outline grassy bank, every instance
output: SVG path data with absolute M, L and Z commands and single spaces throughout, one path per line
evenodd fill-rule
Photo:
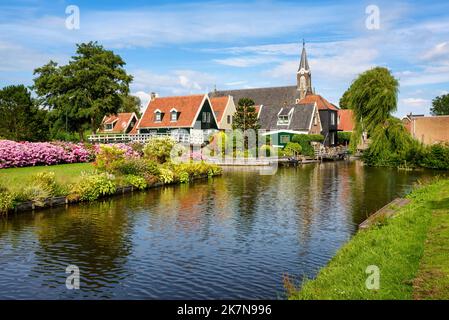
M 58 183 L 65 184 L 75 183 L 80 179 L 82 171 L 88 173 L 93 171 L 95 167 L 90 163 L 78 163 L 74 164 L 65 164 L 49 166 L 24 167 L 20 168 L 16 168 L 0 169 L 0 180 L 2 185 L 13 191 L 18 191 L 26 185 L 32 183 L 32 177 L 37 174 L 43 172 L 54 172 Z
M 330 262 L 326 267 L 321 270 L 315 280 L 306 281 L 299 291 L 289 292 L 289 299 L 382 299 L 449 298 L 449 258 L 447 260 L 449 243 L 449 180 L 441 180 L 430 185 L 416 190 L 408 196 L 412 200 L 410 204 L 398 210 L 397 215 L 368 230 L 357 233 L 350 242 L 345 245 Z M 380 273 L 380 288 L 376 290 L 369 290 L 366 286 L 366 281 L 370 274 L 366 274 L 367 266 L 378 266 Z

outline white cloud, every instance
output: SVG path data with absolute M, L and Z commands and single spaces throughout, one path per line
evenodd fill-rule
M 4 72 L 11 71 L 31 71 L 49 62 L 49 55 L 45 53 L 35 50 L 27 48 L 19 44 L 12 43 L 0 40 L 0 71 Z M 69 58 L 62 55 L 58 54 L 51 57 L 58 62 L 65 62 Z
M 208 74 L 190 70 L 179 70 L 168 72 L 165 74 L 159 74 L 146 70 L 135 70 L 131 72 L 134 76 L 134 80 L 131 86 L 135 92 L 156 92 L 163 95 L 202 93 L 208 92 L 215 82 L 215 78 Z
M 416 108 L 420 108 L 427 107 L 429 106 L 431 102 L 429 100 L 420 98 L 405 98 L 400 101 L 405 107 Z
M 0 23 L 0 34 L 11 39 L 18 39 L 51 45 L 65 43 L 73 43 L 95 39 L 109 47 L 117 48 L 128 47 L 149 47 L 164 44 L 181 44 L 203 42 L 222 42 L 253 38 L 272 37 L 293 32 L 314 26 L 317 30 L 323 27 L 317 16 L 326 20 L 326 27 L 345 20 L 337 12 L 344 12 L 344 8 L 340 6 L 325 6 L 300 5 L 293 3 L 280 3 L 268 1 L 254 1 L 245 3 L 221 3 L 217 2 L 168 5 L 153 5 L 149 7 L 141 7 L 137 9 L 98 11 L 93 11 L 80 7 L 80 30 L 69 30 L 65 28 L 65 15 L 36 17 L 25 13 L 12 21 Z M 9 8 L 0 8 L 7 11 Z

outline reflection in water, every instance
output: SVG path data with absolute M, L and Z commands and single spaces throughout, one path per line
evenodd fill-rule
M 365 217 L 393 199 L 409 191 L 413 183 L 419 178 L 434 175 L 431 171 L 405 172 L 382 168 L 365 168 L 359 163 L 340 162 L 281 169 L 273 176 L 258 175 L 256 171 L 226 171 L 223 177 L 180 186 L 165 188 L 113 198 L 103 202 L 51 209 L 34 214 L 18 214 L 0 220 L 0 298 L 127 298 L 131 299 L 156 298 L 282 298 L 282 275 L 286 273 L 300 277 L 304 275 L 311 277 L 334 255 L 336 251 L 356 230 L 357 226 Z M 81 273 L 81 291 L 71 291 L 65 288 L 65 268 L 71 264 L 78 265 Z

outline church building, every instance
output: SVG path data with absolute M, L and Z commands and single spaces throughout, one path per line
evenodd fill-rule
M 303 43 L 302 51 L 298 69 L 296 73 L 296 85 L 290 86 L 248 89 L 217 91 L 211 92 L 209 96 L 214 97 L 233 96 L 236 106 L 241 98 L 250 98 L 258 105 L 262 106 L 259 115 L 262 115 L 264 109 L 273 108 L 277 110 L 286 109 L 290 110 L 294 109 L 311 108 L 306 106 L 315 105 L 319 113 L 321 133 L 325 138 L 324 143 L 327 146 L 333 146 L 337 144 L 338 118 L 338 108 L 319 95 L 314 92 L 312 84 L 312 73 L 309 65 L 305 47 L 305 43 Z M 270 127 L 264 127 L 264 123 L 272 123 L 276 121 L 272 120 L 268 121 L 266 120 L 261 123 L 262 129 L 269 130 L 274 130 Z M 302 110 L 296 114 L 305 114 Z M 278 116 L 276 112 L 269 113 Z

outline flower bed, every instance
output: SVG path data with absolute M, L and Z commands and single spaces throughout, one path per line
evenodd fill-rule
M 18 167 L 37 166 L 42 165 L 47 166 L 66 163 L 81 163 L 94 161 L 96 155 L 100 149 L 100 145 L 92 145 L 80 143 L 60 142 L 43 142 L 39 143 L 23 142 L 18 142 L 7 140 L 0 140 L 0 169 L 5 168 Z M 133 149 L 132 145 L 124 144 L 114 144 L 114 146 L 124 151 L 126 157 L 138 157 L 139 153 Z
M 51 143 L 45 142 L 41 143 L 17 142 L 6 140 L 0 140 L 0 168 L 19 167 L 43 165 L 53 165 L 63 163 L 74 163 L 91 161 L 93 157 L 93 150 L 89 150 L 82 144 L 55 142 L 57 143 Z

